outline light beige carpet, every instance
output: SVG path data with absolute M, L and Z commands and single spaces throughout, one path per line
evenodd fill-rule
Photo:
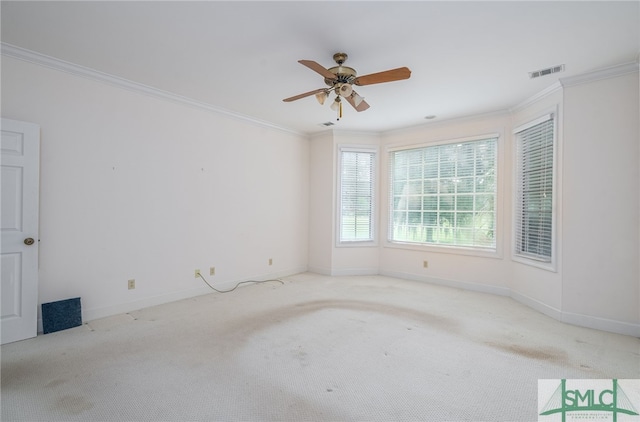
M 90 321 L 82 326 L 1 347 L 1 420 L 6 421 L 435 421 L 453 420 L 530 421 L 538 419 L 537 383 L 540 378 L 640 378 L 640 339 L 562 324 L 508 298 L 379 276 L 361 277 L 326 277 L 308 273 L 284 278 L 284 283 L 274 282 L 243 286 L 231 293 L 207 295 L 100 320 Z

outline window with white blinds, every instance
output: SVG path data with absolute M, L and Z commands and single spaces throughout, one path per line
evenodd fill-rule
M 374 242 L 374 215 L 376 151 L 347 148 L 340 148 L 340 182 L 339 205 L 339 243 L 356 242 Z
M 553 234 L 554 218 L 553 212 L 554 166 L 554 119 L 552 113 L 515 130 L 516 146 L 516 195 L 514 220 L 515 254 L 517 256 L 547 263 L 552 262 L 554 244 Z
M 459 142 L 416 148 L 391 151 L 389 156 L 390 200 L 389 241 L 398 243 L 456 247 L 490 250 L 496 250 L 497 148 L 497 136 L 470 141 Z

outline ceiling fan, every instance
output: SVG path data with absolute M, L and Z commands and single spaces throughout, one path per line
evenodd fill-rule
M 346 53 L 335 53 L 332 58 L 338 65 L 327 69 L 313 60 L 299 60 L 298 62 L 316 72 L 324 77 L 324 81 L 328 88 L 321 88 L 284 99 L 283 102 L 290 102 L 313 95 L 315 95 L 320 104 L 324 104 L 324 102 L 331 92 L 335 93 L 336 97 L 331 106 L 332 109 L 338 112 L 338 121 L 342 116 L 342 103 L 341 99 L 344 98 L 355 110 L 359 112 L 366 110 L 371 106 L 353 89 L 353 85 L 361 86 L 396 81 L 410 78 L 411 72 L 407 67 L 403 67 L 361 76 L 357 76 L 355 69 L 343 65 L 348 57 Z

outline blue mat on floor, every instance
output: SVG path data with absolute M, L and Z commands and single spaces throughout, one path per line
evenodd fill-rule
M 80 298 L 79 297 L 48 303 L 41 304 L 42 311 L 43 333 L 45 334 L 75 327 L 82 325 L 81 306 Z

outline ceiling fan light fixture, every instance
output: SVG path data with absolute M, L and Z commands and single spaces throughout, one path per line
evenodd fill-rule
M 362 97 L 358 94 L 354 92 L 353 92 L 351 96 L 352 100 L 353 99 L 354 106 L 357 107 L 364 101 L 364 97 Z
M 337 91 L 339 95 L 343 96 L 344 97 L 348 97 L 352 94 L 353 90 L 352 86 L 349 84 L 343 84 L 339 86 Z
M 315 96 L 320 105 L 323 105 L 328 95 L 325 91 L 315 94 Z
M 336 120 L 340 120 L 341 117 L 342 119 L 342 104 L 341 97 L 338 95 L 330 106 L 331 110 L 336 111 L 338 116 Z
M 339 96 L 337 96 L 332 104 L 331 103 L 330 109 L 334 111 L 336 111 L 338 110 L 340 105 L 341 105 L 341 100 Z

